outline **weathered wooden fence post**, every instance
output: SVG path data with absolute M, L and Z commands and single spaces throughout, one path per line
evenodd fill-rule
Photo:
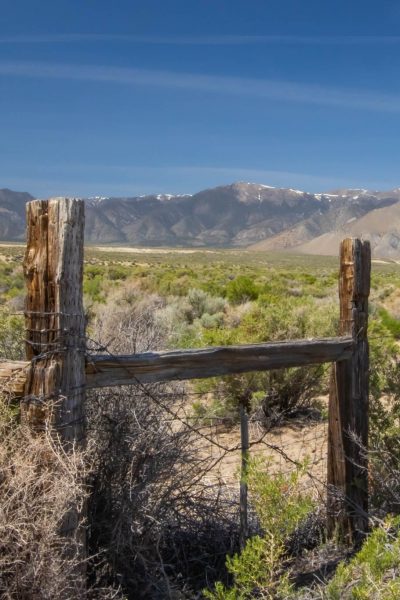
M 24 265 L 27 288 L 27 295 L 25 311 L 26 333 L 26 358 L 31 361 L 25 388 L 25 397 L 21 407 L 22 420 L 34 430 L 39 431 L 49 428 L 55 431 L 66 444 L 82 442 L 84 437 L 83 406 L 85 394 L 85 323 L 82 300 L 83 246 L 84 236 L 84 203 L 80 200 L 61 198 L 44 201 L 38 199 L 27 204 L 27 246 Z
M 328 530 L 331 534 L 336 531 L 343 537 L 358 544 L 368 530 L 368 461 L 366 453 L 368 441 L 369 354 L 367 333 L 368 319 L 368 298 L 370 289 L 371 253 L 369 242 L 356 239 L 346 239 L 341 242 L 340 255 L 339 296 L 340 300 L 340 335 L 351 335 L 353 339 L 353 352 L 350 358 L 334 363 L 332 370 L 329 405 L 328 460 Z
M 82 296 L 84 223 L 84 203 L 80 200 L 60 198 L 46 201 L 36 200 L 27 204 L 27 247 L 24 263 L 27 291 L 25 312 L 26 334 L 26 353 L 29 363 L 24 395 L 21 405 L 21 421 L 39 434 L 46 431 L 60 440 L 67 452 L 74 446 L 83 446 L 84 438 L 85 361 L 85 320 L 83 311 Z M 60 533 L 65 539 L 65 554 L 77 559 L 76 571 L 70 574 L 70 587 L 71 597 L 77 593 L 84 599 L 86 586 L 86 529 L 80 525 L 87 509 L 84 502 L 82 510 L 72 504 L 66 512 L 60 525 Z

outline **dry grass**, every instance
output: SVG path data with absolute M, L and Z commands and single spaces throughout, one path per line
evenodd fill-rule
M 67 454 L 56 440 L 49 435 L 33 436 L 27 428 L 17 424 L 8 408 L 1 403 L 0 428 L 1 443 L 0 448 L 0 594 L 3 599 L 45 599 L 60 600 L 80 597 L 82 572 L 80 539 L 76 535 L 65 538 L 60 533 L 60 526 L 68 520 L 77 522 L 88 494 L 85 481 L 88 470 L 86 456 L 81 452 L 73 449 Z
M 41 599 L 78 600 L 83 597 L 82 580 L 86 579 L 88 598 L 142 598 L 195 597 L 204 586 L 224 577 L 226 553 L 238 548 L 238 502 L 218 486 L 203 482 L 214 458 L 200 456 L 192 444 L 193 428 L 173 418 L 171 413 L 187 402 L 184 386 L 140 386 L 122 389 L 104 390 L 88 395 L 86 416 L 88 445 L 83 451 L 76 449 L 66 452 L 53 434 L 34 435 L 19 423 L 19 409 L 7 402 L 6 389 L 0 397 L 0 597 L 9 600 Z M 107 341 L 113 335 L 113 351 L 125 351 L 163 343 L 160 328 L 154 318 L 154 304 L 139 311 L 115 310 L 113 320 L 106 314 L 96 322 Z M 60 530 L 69 522 L 73 531 L 79 520 L 78 535 L 61 536 Z M 82 561 L 81 543 L 86 534 L 89 557 Z

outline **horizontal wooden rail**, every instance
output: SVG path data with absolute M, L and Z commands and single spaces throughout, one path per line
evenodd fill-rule
M 88 357 L 86 365 L 86 388 L 95 388 L 119 385 L 131 385 L 138 382 L 145 383 L 203 378 L 248 372 L 294 367 L 345 360 L 351 356 L 353 345 L 352 337 L 335 337 L 331 338 L 304 340 L 297 340 L 247 345 L 218 347 L 193 350 L 180 350 L 160 352 L 150 352 L 133 355 L 95 355 Z M 20 361 L 16 362 L 0 362 L 0 385 L 8 382 L 10 391 L 16 395 L 21 395 L 24 381 L 24 372 L 30 363 Z
M 313 340 L 303 340 L 235 346 L 218 347 L 194 350 L 180 350 L 158 353 L 152 352 L 129 356 L 102 356 L 92 357 L 86 368 L 87 388 L 132 384 L 138 381 L 143 383 L 204 378 L 255 371 L 260 371 L 344 360 L 352 354 L 353 341 L 350 337 Z
M 26 379 L 26 371 L 30 364 L 28 361 L 0 361 L 0 391 L 5 390 L 9 391 L 13 397 L 20 397 L 24 395 Z

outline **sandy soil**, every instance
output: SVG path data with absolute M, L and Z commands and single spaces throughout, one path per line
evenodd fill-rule
M 150 254 L 192 254 L 200 252 L 204 253 L 213 254 L 217 253 L 217 251 L 203 248 L 187 248 L 183 249 L 175 248 L 146 248 L 142 247 L 104 246 L 91 246 L 87 248 L 89 249 L 106 252 L 127 253 Z
M 306 475 L 303 479 L 304 485 L 308 489 L 314 489 L 316 495 L 323 493 L 323 485 L 326 480 L 327 460 L 327 422 L 311 422 L 307 424 L 292 424 L 273 429 L 265 435 L 265 432 L 258 423 L 250 423 L 249 431 L 250 437 L 250 455 L 263 458 L 268 462 L 270 471 L 275 473 L 279 472 L 288 473 L 294 470 L 295 466 L 291 461 L 302 462 L 306 459 L 309 463 L 308 470 L 312 478 Z M 241 456 L 240 445 L 240 431 L 239 426 L 229 430 L 225 429 L 220 425 L 203 429 L 204 435 L 208 437 L 210 441 L 196 436 L 195 443 L 201 456 L 205 458 L 210 457 L 215 461 L 215 465 L 204 479 L 211 485 L 221 482 L 233 491 L 238 489 L 239 484 Z

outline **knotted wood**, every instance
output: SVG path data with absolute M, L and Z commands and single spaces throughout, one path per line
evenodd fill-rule
M 339 298 L 340 302 L 340 335 L 351 335 L 353 342 L 353 352 L 348 360 L 336 363 L 332 370 L 329 407 L 328 460 L 328 527 L 331 533 L 338 531 L 340 535 L 358 544 L 368 530 L 368 461 L 367 457 L 368 437 L 369 353 L 367 333 L 368 321 L 368 298 L 370 290 L 371 256 L 370 244 L 357 239 L 346 239 L 341 242 L 340 256 Z

